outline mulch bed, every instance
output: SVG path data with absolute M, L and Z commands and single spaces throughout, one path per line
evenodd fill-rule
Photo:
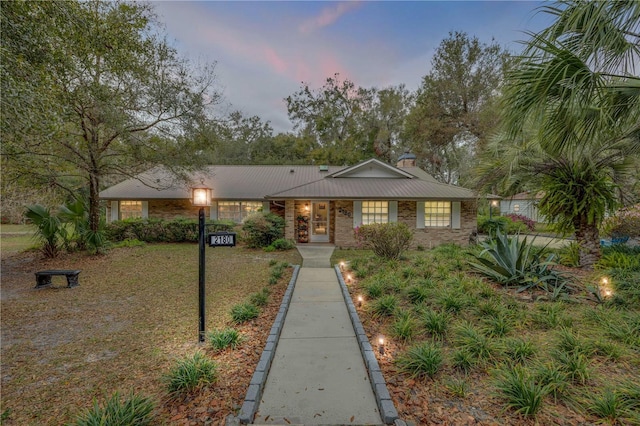
M 163 401 L 161 412 L 161 417 L 168 419 L 172 425 L 194 426 L 199 425 L 224 425 L 226 418 L 230 415 L 236 415 L 242 404 L 252 376 L 258 363 L 274 320 L 279 310 L 281 302 L 292 274 L 292 270 L 288 269 L 277 285 L 269 286 L 271 293 L 268 305 L 261 308 L 261 313 L 259 317 L 242 325 L 234 326 L 244 338 L 243 343 L 235 349 L 228 349 L 221 351 L 216 351 L 208 347 L 203 351 L 217 362 L 219 367 L 219 376 L 215 383 L 178 398 L 168 398 Z

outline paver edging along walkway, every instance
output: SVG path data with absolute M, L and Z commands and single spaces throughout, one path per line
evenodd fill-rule
M 333 266 L 347 306 L 347 308 L 366 367 L 368 372 L 370 381 L 382 419 L 385 424 L 392 424 L 399 419 L 398 413 L 389 393 L 375 354 L 360 320 L 346 284 L 342 276 L 339 265 Z
M 284 295 L 277 315 L 271 329 L 264 348 L 249 385 L 244 401 L 237 418 L 229 417 L 226 423 L 228 425 L 233 425 L 241 423 L 246 424 L 251 422 L 258 408 L 260 401 L 275 352 L 279 338 L 281 333 L 300 269 L 300 265 L 294 265 L 294 270 L 290 281 Z

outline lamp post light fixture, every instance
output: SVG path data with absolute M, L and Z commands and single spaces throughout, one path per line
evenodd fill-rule
M 492 217 L 492 212 L 494 207 L 497 207 L 498 203 L 498 201 L 496 200 L 491 200 L 490 203 L 489 208 L 490 218 L 491 221 Z
M 205 239 L 205 208 L 211 204 L 211 189 L 205 186 L 202 180 L 200 185 L 192 187 L 192 204 L 199 208 L 199 231 L 198 235 L 199 251 L 199 342 L 204 342 L 205 338 Z

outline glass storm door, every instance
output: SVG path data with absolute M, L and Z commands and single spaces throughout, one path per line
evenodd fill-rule
M 329 242 L 329 201 L 312 201 L 311 222 L 311 242 Z

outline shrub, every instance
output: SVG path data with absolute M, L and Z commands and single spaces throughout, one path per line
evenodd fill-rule
M 616 212 L 615 215 L 609 217 L 604 220 L 601 226 L 601 234 L 607 236 L 614 237 L 622 237 L 626 236 L 631 237 L 640 237 L 640 204 L 636 204 L 636 205 L 621 209 Z
M 500 396 L 506 399 L 508 408 L 515 409 L 515 411 L 526 416 L 535 416 L 542 406 L 544 398 L 547 393 L 547 389 L 536 382 L 534 377 L 526 370 L 520 366 L 515 366 L 497 371 L 497 378 L 495 384 L 499 392 Z
M 238 346 L 242 339 L 240 333 L 236 330 L 232 328 L 224 328 L 226 329 L 212 331 L 207 335 L 209 342 L 214 349 L 218 350 L 222 350 L 228 347 L 234 348 L 234 349 Z
M 427 376 L 432 377 L 438 372 L 443 362 L 442 348 L 435 343 L 429 342 L 423 342 L 409 348 L 404 354 L 400 355 L 396 362 L 402 372 L 408 373 L 412 377 L 423 377 Z
M 275 250 L 282 251 L 290 250 L 296 247 L 293 241 L 282 238 L 281 238 L 274 240 L 270 247 L 273 247 Z
M 391 223 L 377 223 L 366 225 L 362 225 L 354 230 L 355 237 L 361 246 L 372 249 L 375 255 L 386 259 L 395 260 L 399 259 L 402 255 L 409 247 L 413 238 L 413 234 L 406 224 L 397 222 Z
M 232 306 L 231 313 L 232 321 L 237 324 L 243 323 L 258 317 L 259 313 L 258 307 L 250 303 L 244 303 Z
M 528 230 L 532 232 L 535 231 L 535 222 L 531 219 L 523 215 L 517 214 L 512 214 L 507 214 L 503 217 L 510 219 L 513 224 L 516 224 L 521 223 L 525 225 Z
M 154 418 L 154 402 L 149 398 L 132 393 L 128 396 L 124 398 L 116 391 L 106 402 L 102 407 L 94 399 L 94 404 L 92 408 L 80 415 L 74 423 L 75 426 L 111 425 L 130 425 L 143 426 L 153 424 Z
M 191 391 L 202 385 L 212 383 L 216 380 L 217 374 L 217 364 L 212 360 L 208 358 L 200 352 L 196 352 L 192 357 L 186 357 L 178 361 L 174 367 L 164 378 L 170 393 L 174 394 Z
M 284 232 L 285 222 L 283 218 L 273 213 L 255 213 L 246 217 L 243 222 L 242 228 L 247 246 L 251 248 L 262 248 L 270 246 L 273 242 L 284 237 Z

